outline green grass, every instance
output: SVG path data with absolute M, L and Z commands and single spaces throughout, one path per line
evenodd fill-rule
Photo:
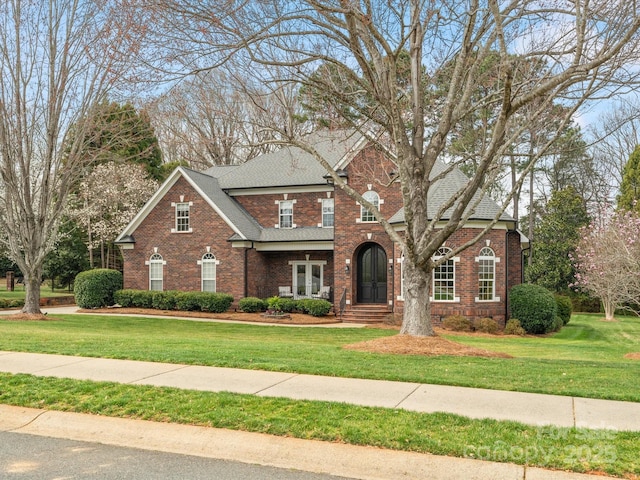
M 191 322 L 186 320 L 88 315 L 50 316 L 51 320 L 40 322 L 0 321 L 0 350 L 49 353 L 242 368 L 361 378 L 441 384 L 631 401 L 640 402 L 637 380 L 640 376 L 640 361 L 624 359 L 624 353 L 640 352 L 640 318 L 626 317 L 617 323 L 603 322 L 598 315 L 576 315 L 570 324 L 558 334 L 548 337 L 478 337 L 450 335 L 455 341 L 514 355 L 512 359 L 444 356 L 433 357 L 378 354 L 344 350 L 344 345 L 396 334 L 390 330 L 302 328 Z
M 501 337 L 446 335 L 453 340 L 485 349 L 506 352 L 515 358 L 428 357 L 376 354 L 345 350 L 344 345 L 395 334 L 391 330 L 302 328 L 196 322 L 173 319 L 88 315 L 51 315 L 47 321 L 13 321 L 0 319 L 0 350 L 49 353 L 234 367 L 365 378 L 395 380 L 640 401 L 636 380 L 640 377 L 640 361 L 623 359 L 625 353 L 640 352 L 640 319 L 627 317 L 616 323 L 604 322 L 598 315 L 576 315 L 563 331 L 547 337 Z M 361 407 L 325 402 L 299 401 L 224 393 L 202 392 L 0 373 L 0 403 L 15 405 L 226 428 L 411 451 L 501 461 L 582 472 L 596 471 L 619 476 L 640 475 L 640 433 L 528 426 L 512 422 L 467 419 L 449 414 L 427 414 L 391 409 Z
M 15 284 L 14 291 L 7 291 L 6 285 L 6 281 L 0 281 L 0 298 L 11 300 L 18 299 L 24 300 L 25 296 L 25 290 L 24 285 L 19 284 Z M 43 298 L 65 296 L 73 295 L 73 293 L 65 289 L 61 289 L 53 291 L 51 290 L 50 286 L 42 284 L 40 291 L 42 299 Z
M 269 434 L 373 446 L 391 449 L 482 459 L 581 472 L 604 472 L 610 475 L 636 475 L 640 473 L 638 449 L 640 433 L 549 427 L 534 427 L 512 422 L 502 422 L 491 420 L 473 420 L 450 414 L 425 414 L 393 409 L 362 407 L 326 402 L 292 400 L 225 393 L 200 392 L 175 389 L 17 375 L 0 374 L 0 403 L 29 407 L 78 412 L 260 432 Z

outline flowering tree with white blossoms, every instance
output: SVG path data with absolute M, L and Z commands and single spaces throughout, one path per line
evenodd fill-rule
M 583 234 L 573 259 L 577 270 L 576 282 L 573 286 L 600 298 L 604 307 L 606 320 L 613 320 L 616 309 L 623 308 L 633 310 L 640 302 L 640 215 L 630 211 L 619 211 L 604 222 L 594 223 L 582 229 Z
M 77 200 L 77 207 L 73 211 L 72 215 L 87 231 L 89 252 L 100 246 L 102 255 L 102 266 L 106 267 L 104 255 L 104 245 L 110 245 L 157 189 L 158 183 L 147 177 L 144 166 L 127 162 L 109 162 L 96 166 L 82 182 L 79 189 Z M 93 267 L 93 259 L 90 252 L 90 262 Z

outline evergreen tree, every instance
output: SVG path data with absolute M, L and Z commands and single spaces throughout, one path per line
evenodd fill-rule
M 623 176 L 620 190 L 620 194 L 617 198 L 618 208 L 620 209 L 640 212 L 640 205 L 637 200 L 640 200 L 640 144 L 633 151 L 623 169 Z
M 570 258 L 574 255 L 580 239 L 580 229 L 589 223 L 589 217 L 583 199 L 572 185 L 560 190 L 554 191 L 550 200 L 547 205 L 545 214 L 535 228 L 535 241 L 532 245 L 532 261 L 526 270 L 526 280 L 558 293 L 567 292 L 570 284 L 575 282 L 575 269 Z

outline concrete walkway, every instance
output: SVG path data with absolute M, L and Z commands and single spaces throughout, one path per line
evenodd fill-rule
M 640 404 L 534 394 L 408 383 L 353 379 L 212 367 L 0 351 L 0 371 L 36 375 L 210 391 L 225 391 L 275 397 L 343 402 L 358 405 L 398 408 L 421 412 L 449 412 L 473 418 L 492 418 L 540 425 L 640 431 Z M 493 462 L 401 452 L 216 429 L 4 406 L 0 406 L 0 429 L 17 432 L 225 459 L 330 474 L 359 479 L 553 479 L 585 479 L 591 476 Z
M 446 412 L 473 418 L 491 418 L 499 420 L 511 420 L 538 426 L 549 425 L 557 426 L 640 431 L 640 403 L 602 400 L 548 395 L 400 382 L 344 378 L 264 371 L 110 359 L 0 351 L 0 371 L 11 373 L 112 382 L 137 385 L 148 385 L 217 392 L 224 391 L 262 396 L 350 403 L 356 405 L 395 408 L 427 413 L 434 412 Z

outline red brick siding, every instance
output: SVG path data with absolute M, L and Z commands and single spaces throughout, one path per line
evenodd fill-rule
M 156 249 L 166 263 L 164 267 L 164 290 L 174 290 L 197 291 L 201 290 L 201 267 L 197 263 L 205 252 L 207 246 L 211 247 L 211 251 L 219 262 L 216 268 L 216 288 L 218 292 L 231 293 L 237 300 L 244 295 L 244 249 L 232 248 L 228 240 L 235 232 L 219 217 L 211 207 L 189 184 L 184 178 L 180 178 L 133 233 L 136 242 L 134 249 L 123 249 L 124 265 L 124 288 L 149 289 L 149 268 L 145 263 Z M 190 209 L 190 225 L 193 233 L 172 233 L 170 229 L 175 228 L 175 207 L 170 206 L 172 202 L 178 203 L 184 194 L 184 202 L 194 202 Z
M 357 253 L 364 244 L 372 242 L 384 247 L 388 260 L 393 258 L 393 243 L 381 225 L 377 223 L 361 223 L 357 221 L 361 215 L 361 207 L 341 189 L 335 189 L 335 238 L 334 245 L 335 273 L 335 289 L 334 302 L 337 309 L 344 288 L 347 292 L 347 300 L 352 304 L 357 304 Z M 393 182 L 390 173 L 398 168 L 375 148 L 367 148 L 359 153 L 350 163 L 347 168 L 349 186 L 362 194 L 369 190 L 368 184 L 381 198 L 380 212 L 388 219 L 402 207 L 402 200 L 398 183 Z M 387 275 L 387 307 L 393 299 L 392 275 Z M 344 271 L 349 260 L 349 275 Z
M 266 228 L 272 228 L 279 224 L 279 201 L 285 200 L 283 194 L 269 194 L 265 195 L 252 195 L 236 196 L 235 199 L 257 220 L 259 224 Z M 317 200 L 323 198 L 327 198 L 326 192 L 318 192 L 316 193 L 291 193 L 287 194 L 287 200 L 296 201 L 293 205 L 293 223 L 298 227 L 317 227 L 322 221 L 322 204 Z

